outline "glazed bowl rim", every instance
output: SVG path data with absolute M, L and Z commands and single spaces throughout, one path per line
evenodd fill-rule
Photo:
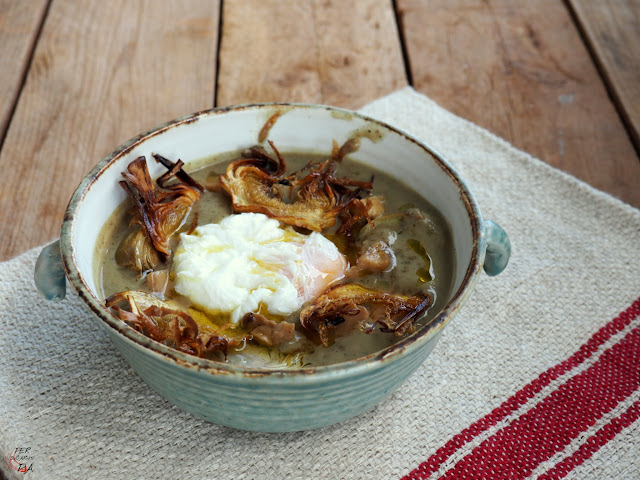
M 135 343 L 151 354 L 158 355 L 177 364 L 214 374 L 239 375 L 243 377 L 278 378 L 303 378 L 307 381 L 319 381 L 329 376 L 354 375 L 378 368 L 418 348 L 439 332 L 457 312 L 472 292 L 483 265 L 485 254 L 485 245 L 483 219 L 474 196 L 458 172 L 434 149 L 405 131 L 382 121 L 351 110 L 326 105 L 288 102 L 267 102 L 242 104 L 209 109 L 182 116 L 156 126 L 128 140 L 98 162 L 82 180 L 74 192 L 66 209 L 61 229 L 60 246 L 63 263 L 67 277 L 80 297 L 105 325 L 118 334 Z M 78 268 L 73 243 L 74 227 L 77 211 L 89 190 L 112 163 L 152 137 L 169 132 L 175 127 L 192 123 L 209 116 L 251 109 L 259 111 L 271 107 L 323 109 L 342 114 L 355 116 L 364 121 L 373 123 L 393 132 L 421 148 L 447 175 L 460 191 L 460 195 L 471 224 L 473 244 L 471 258 L 460 286 L 437 316 L 410 335 L 382 350 L 353 360 L 322 366 L 294 368 L 260 368 L 225 363 L 197 357 L 178 351 L 152 339 L 137 331 L 113 315 L 91 291 Z

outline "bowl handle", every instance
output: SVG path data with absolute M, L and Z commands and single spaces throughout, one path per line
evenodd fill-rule
M 484 220 L 486 246 L 486 254 L 483 267 L 486 274 L 490 276 L 495 276 L 501 273 L 507 266 L 511 253 L 511 243 L 507 234 L 501 227 L 491 220 Z
M 60 241 L 56 241 L 43 248 L 36 262 L 34 273 L 34 280 L 38 291 L 41 296 L 48 300 L 57 301 L 64 299 L 66 291 L 66 280 L 60 250 Z

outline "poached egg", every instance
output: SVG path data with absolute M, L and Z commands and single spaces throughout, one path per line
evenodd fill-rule
M 229 314 L 232 322 L 238 323 L 246 313 L 264 311 L 276 316 L 288 316 L 319 295 L 331 284 L 344 277 L 349 263 L 334 244 L 320 233 L 314 232 L 309 235 L 300 234 L 289 227 L 282 227 L 279 221 L 258 213 L 244 213 L 228 216 L 218 223 L 199 226 L 190 234 L 182 233 L 174 258 L 175 290 L 188 298 L 198 307 L 212 314 Z

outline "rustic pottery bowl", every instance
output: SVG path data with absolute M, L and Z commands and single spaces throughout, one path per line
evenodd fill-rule
M 278 432 L 312 429 L 340 422 L 367 411 L 390 395 L 418 368 L 435 346 L 443 329 L 470 295 L 482 268 L 490 275 L 499 274 L 506 265 L 510 252 L 509 239 L 497 225 L 483 219 L 475 199 L 463 180 L 450 165 L 429 147 L 400 130 L 357 113 L 324 106 L 279 104 L 263 104 L 214 109 L 176 119 L 133 138 L 105 158 L 83 179 L 68 205 L 59 241 L 45 248 L 37 263 L 35 277 L 40 292 L 49 300 L 64 297 L 65 275 L 135 371 L 161 395 L 184 410 L 214 423 L 247 430 Z M 283 112 L 268 134 L 281 151 L 302 150 L 329 151 L 333 139 L 341 144 L 356 134 L 362 137 L 360 149 L 353 155 L 401 180 L 409 187 L 422 194 L 443 213 L 452 228 L 457 264 L 453 292 L 444 310 L 427 325 L 387 349 L 357 360 L 321 367 L 284 370 L 273 370 L 237 366 L 193 357 L 174 350 L 139 333 L 111 314 L 105 307 L 98 293 L 93 267 L 94 250 L 102 226 L 126 195 L 117 183 L 127 165 L 138 156 L 159 152 L 169 158 L 184 160 L 187 168 L 197 160 L 210 155 L 249 147 L 256 144 L 260 130 L 275 111 Z M 152 178 L 161 175 L 163 167 L 149 161 Z

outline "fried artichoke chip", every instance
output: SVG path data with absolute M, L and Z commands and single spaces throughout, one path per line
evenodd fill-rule
M 399 336 L 411 331 L 420 314 L 431 306 L 432 298 L 421 294 L 410 296 L 395 295 L 383 292 L 374 291 L 357 284 L 349 283 L 329 288 L 309 306 L 302 310 L 300 317 L 300 324 L 313 339 L 318 340 L 326 347 L 331 343 L 336 332 L 350 318 L 360 318 L 360 329 L 367 333 L 371 333 L 375 328 L 376 324 L 380 325 L 380 330 L 384 332 L 391 332 Z
M 244 337 L 231 337 L 224 335 L 220 335 L 212 328 L 200 328 L 190 315 L 171 306 L 154 296 L 140 291 L 125 291 L 114 294 L 106 300 L 106 307 L 114 310 L 121 319 L 140 332 L 149 337 L 185 353 L 201 357 L 209 357 L 218 352 L 226 358 L 229 347 L 235 347 L 246 341 Z M 121 308 L 118 304 L 126 304 L 128 309 Z
M 364 199 L 355 198 L 340 212 L 339 217 L 341 218 L 342 224 L 336 233 L 341 236 L 345 237 L 349 243 L 353 243 L 362 229 L 366 226 L 371 224 L 373 220 L 381 216 L 385 212 L 384 198 L 378 194 Z
M 119 265 L 131 267 L 141 274 L 151 269 L 162 259 L 166 259 L 171 254 L 170 238 L 181 226 L 195 201 L 197 201 L 203 188 L 189 177 L 181 168 L 182 164 L 181 160 L 173 164 L 160 156 L 169 171 L 158 180 L 159 188 L 154 186 L 148 170 L 145 157 L 141 156 L 129 164 L 126 172 L 121 173 L 126 180 L 118 182 L 135 202 L 135 209 L 131 223 L 140 227 L 132 232 L 121 242 L 116 252 L 116 261 Z M 167 180 L 175 176 L 179 182 L 167 185 Z
M 335 177 L 336 161 L 331 159 L 309 168 L 310 172 L 303 178 L 299 179 L 294 176 L 285 177 L 286 163 L 272 142 L 268 141 L 276 154 L 277 160 L 271 158 L 264 153 L 258 153 L 257 149 L 252 149 L 253 158 L 243 158 L 230 163 L 225 174 L 220 176 L 220 186 L 230 195 L 235 212 L 247 212 L 262 213 L 289 225 L 305 228 L 314 231 L 320 231 L 335 224 L 338 213 L 350 203 L 363 189 L 368 190 L 372 188 L 372 183 L 356 181 L 346 178 Z M 283 186 L 288 188 L 293 201 L 287 202 L 283 200 Z M 347 187 L 357 187 L 354 192 Z

